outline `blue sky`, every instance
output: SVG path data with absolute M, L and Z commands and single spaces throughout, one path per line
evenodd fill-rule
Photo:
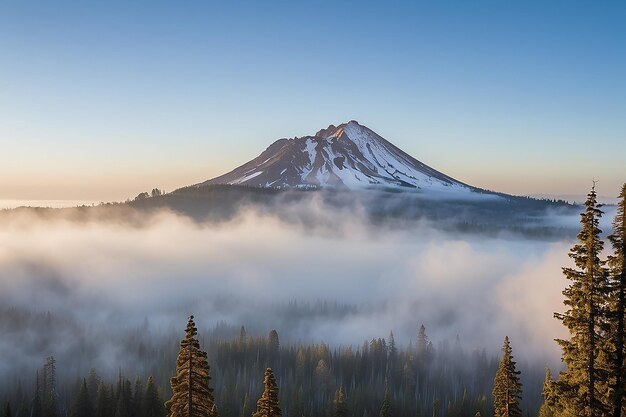
M 518 194 L 584 194 L 596 177 L 600 194 L 615 195 L 626 177 L 626 2 L 529 1 L 294 2 L 24 1 L 0 2 L 0 198 L 120 200 L 156 186 L 168 190 L 218 175 L 254 157 L 278 138 L 311 134 L 329 124 L 356 119 L 427 164 L 473 185 Z

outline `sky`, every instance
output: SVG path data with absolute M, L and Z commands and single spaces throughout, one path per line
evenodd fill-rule
M 156 187 L 169 191 L 219 175 L 255 157 L 277 138 L 310 135 L 322 128 L 355 118 L 421 161 L 464 182 L 484 188 L 516 194 L 583 195 L 597 178 L 600 195 L 615 196 L 626 176 L 626 2 L 531 1 L 517 2 L 488 1 L 388 2 L 347 1 L 265 2 L 155 1 L 58 1 L 9 1 L 0 3 L 0 199 L 62 199 L 119 201 Z

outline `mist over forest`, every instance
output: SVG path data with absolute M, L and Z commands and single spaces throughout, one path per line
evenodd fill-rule
M 360 201 L 338 205 L 331 200 L 344 197 L 310 193 L 261 204 L 249 202 L 227 216 L 193 215 L 171 202 L 155 199 L 110 206 L 56 210 L 22 208 L 0 212 L 0 357 L 0 392 L 9 392 L 19 378 L 25 386 L 34 384 L 35 372 L 47 356 L 56 357 L 60 382 L 73 383 L 95 368 L 102 377 L 114 379 L 121 368 L 126 375 L 153 375 L 166 394 L 182 327 L 189 314 L 194 314 L 220 385 L 226 363 L 218 361 L 221 343 L 238 339 L 241 325 L 257 340 L 276 328 L 282 347 L 324 346 L 337 353 L 394 334 L 396 347 L 407 356 L 415 346 L 420 325 L 424 325 L 441 361 L 455 349 L 468 373 L 495 366 L 505 334 L 512 340 L 527 390 L 524 405 L 533 410 L 539 407 L 544 368 L 560 369 L 558 346 L 552 340 L 565 334 L 552 313 L 562 310 L 562 289 L 567 285 L 560 268 L 570 262 L 566 253 L 574 240 L 579 208 L 559 203 L 518 213 L 520 229 L 502 228 L 494 216 L 473 216 L 475 227 L 462 229 L 445 216 L 445 200 L 437 219 L 427 215 L 433 203 L 405 205 L 422 214 L 402 223 L 392 216 L 377 216 Z M 377 199 L 389 214 L 403 197 L 393 194 L 386 200 Z M 467 213 L 483 212 L 470 202 Z M 607 226 L 614 208 L 605 207 Z M 484 355 L 481 363 L 470 358 Z

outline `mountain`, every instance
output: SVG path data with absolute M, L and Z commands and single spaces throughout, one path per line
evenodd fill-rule
M 336 126 L 331 125 L 312 136 L 279 139 L 273 143 L 262 153 L 254 159 L 225 174 L 196 185 L 201 186 L 219 184 L 280 188 L 306 188 L 310 187 L 359 189 L 368 188 L 391 188 L 466 193 L 477 190 L 424 164 L 400 149 L 370 129 L 353 120 Z

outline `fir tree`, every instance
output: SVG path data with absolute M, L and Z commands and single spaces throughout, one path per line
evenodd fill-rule
M 392 417 L 392 411 L 390 398 L 388 389 L 386 389 L 385 392 L 382 404 L 380 409 L 379 416 L 382 417 Z
M 48 392 L 44 398 L 43 402 L 42 413 L 43 417 L 60 417 L 60 413 L 58 404 L 55 392 Z
M 626 287 L 626 184 L 624 184 L 620 194 L 616 217 L 613 223 L 613 232 L 609 237 L 614 251 L 607 261 L 610 268 L 611 290 L 609 313 L 610 326 L 609 331 L 612 336 L 611 341 L 611 371 L 613 378 L 613 386 L 612 417 L 619 417 L 623 416 L 624 398 L 626 391 L 625 341 Z
M 105 383 L 100 383 L 97 393 L 97 397 L 95 407 L 95 417 L 114 417 L 114 412 L 115 408 L 113 404 L 113 395 L 112 388 L 109 388 Z
M 417 355 L 421 357 L 425 355 L 427 350 L 428 344 L 428 339 L 425 332 L 425 326 L 422 324 L 420 327 L 417 340 Z
M 572 282 L 563 292 L 567 309 L 564 314 L 555 313 L 555 317 L 560 320 L 569 331 L 571 336 L 569 340 L 557 340 L 562 349 L 562 359 L 567 368 L 560 373 L 558 381 L 555 385 L 559 407 L 565 412 L 573 415 L 593 417 L 600 416 L 605 406 L 600 399 L 606 395 L 607 375 L 602 373 L 603 364 L 599 363 L 601 352 L 605 349 L 601 330 L 604 320 L 608 286 L 604 263 L 599 257 L 604 245 L 600 237 L 601 231 L 598 226 L 602 212 L 599 208 L 594 187 L 590 192 L 585 203 L 585 210 L 581 215 L 582 229 L 578 235 L 578 242 L 570 251 L 569 256 L 574 260 L 575 268 L 563 268 L 564 275 Z
M 277 367 L 278 363 L 280 345 L 279 338 L 278 334 L 276 330 L 271 330 L 268 337 L 268 359 L 269 367 Z
M 94 412 L 89 394 L 87 384 L 85 379 L 83 382 L 71 408 L 70 417 L 93 417 Z
M 133 391 L 132 406 L 132 416 L 140 416 L 141 414 L 143 397 L 144 393 L 143 391 L 141 378 L 137 375 Z
M 521 417 L 521 411 L 519 407 L 519 402 L 521 398 L 521 389 L 522 385 L 519 381 L 519 376 L 520 372 L 516 370 L 516 362 L 514 362 L 508 336 L 504 339 L 504 344 L 502 349 L 503 353 L 494 381 L 493 395 L 494 403 L 494 413 L 495 417 Z
M 133 417 L 132 404 L 132 400 L 131 385 L 130 381 L 120 376 L 119 386 L 118 391 L 117 402 L 114 417 Z
M 166 414 L 162 399 L 161 398 L 158 391 L 154 385 L 154 381 L 152 375 L 148 379 L 145 392 L 141 403 L 142 407 L 141 416 L 144 417 L 164 417 Z
M 333 417 L 348 417 L 348 412 L 345 400 L 345 393 L 343 387 L 338 388 L 335 393 L 334 404 L 334 412 Z
M 31 417 L 43 417 L 42 404 L 41 393 L 39 381 L 40 381 L 39 375 L 39 371 L 37 371 L 36 376 L 36 381 L 35 396 L 32 402 L 31 413 Z
M 186 336 L 181 342 L 176 364 L 176 375 L 171 379 L 172 397 L 166 404 L 170 417 L 217 417 L 217 412 L 213 395 L 213 390 L 209 385 L 210 381 L 209 368 L 207 357 L 207 353 L 201 350 L 194 321 L 194 317 L 190 316 L 186 330 Z
M 59 417 L 60 413 L 57 400 L 56 383 L 56 361 L 52 355 L 46 359 L 46 362 L 43 368 L 42 379 L 42 413 L 43 417 Z
M 245 345 L 247 338 L 247 334 L 244 326 L 242 325 L 240 329 L 239 338 L 239 343 L 241 346 Z
M 543 402 L 540 408 L 539 413 L 539 417 L 555 417 L 555 410 L 553 388 L 553 383 L 550 372 L 549 368 L 546 368 L 546 374 L 545 378 L 542 392 Z
M 274 375 L 271 368 L 267 368 L 264 377 L 264 390 L 261 396 L 257 402 L 257 407 L 256 411 L 253 415 L 253 417 L 281 417 L 282 413 L 279 402 L 278 395 L 278 389 Z
M 97 397 L 97 393 L 100 382 L 100 378 L 98 376 L 95 368 L 91 368 L 87 379 L 87 385 L 89 393 L 90 398 L 94 401 Z

